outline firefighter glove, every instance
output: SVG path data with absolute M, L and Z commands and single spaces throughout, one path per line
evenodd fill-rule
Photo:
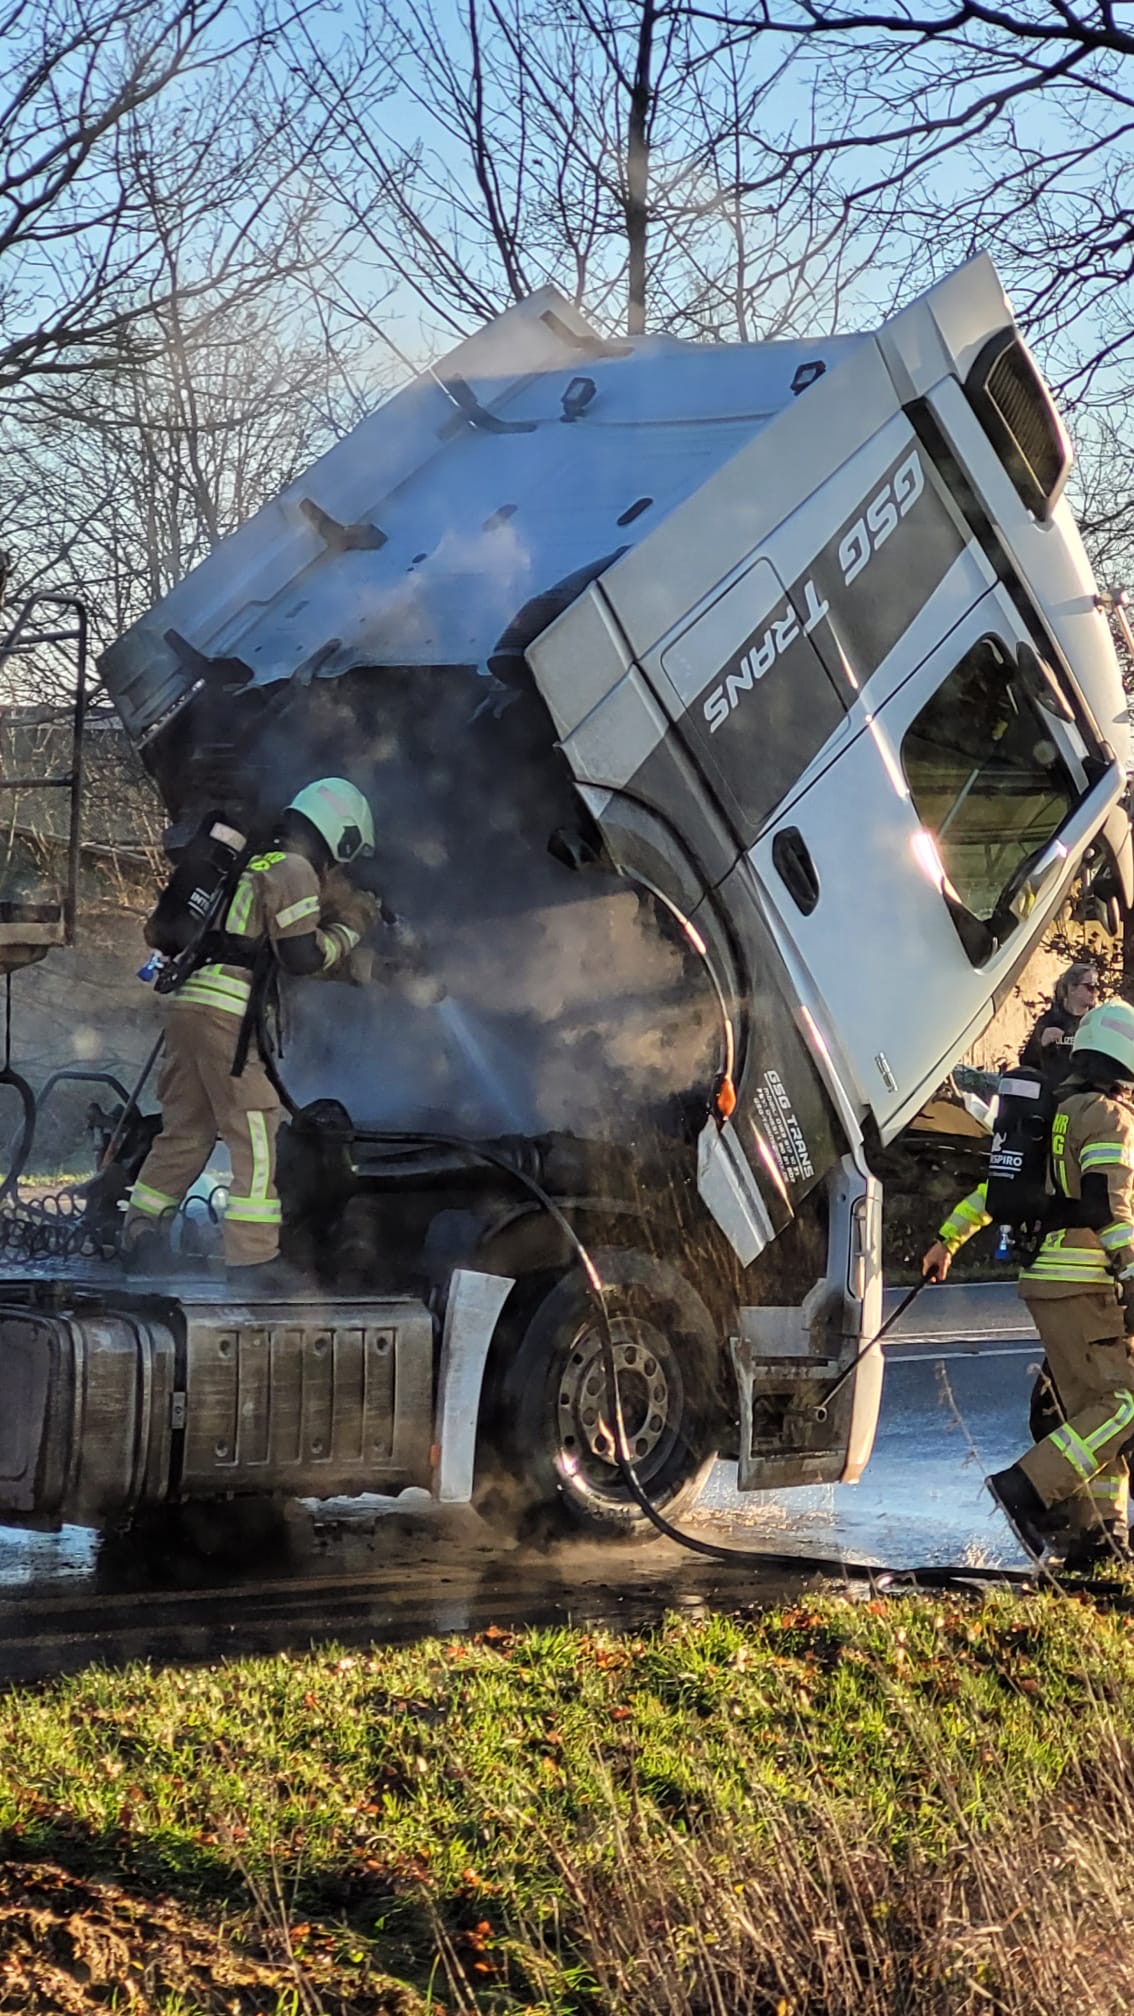
M 1134 1265 L 1131 1271 L 1119 1277 L 1117 1284 L 1123 1308 L 1125 1329 L 1128 1336 L 1134 1335 Z

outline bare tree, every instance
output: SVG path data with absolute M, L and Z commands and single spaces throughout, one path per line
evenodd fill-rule
M 551 279 L 610 330 L 637 333 L 647 326 L 697 335 L 772 334 L 805 317 L 809 329 L 835 320 L 844 288 L 873 255 L 871 227 L 864 217 L 851 247 L 833 174 L 822 167 L 783 170 L 779 151 L 789 138 L 783 53 L 769 60 L 754 45 L 742 53 L 699 29 L 675 0 L 558 0 L 535 22 L 521 0 L 461 0 L 459 14 L 441 16 L 431 0 L 387 0 L 373 33 L 385 60 L 344 92 L 312 40 L 308 71 L 337 135 L 323 162 L 327 201 L 345 204 L 355 226 L 358 255 L 394 277 L 436 341 L 459 333 Z M 369 90 L 386 91 L 391 72 L 398 78 L 398 99 L 375 105 Z
M 125 340 L 152 308 L 157 244 L 144 178 L 146 144 L 159 139 L 168 173 L 176 163 L 185 214 L 212 228 L 213 270 L 198 270 L 192 284 L 217 296 L 237 288 L 258 256 L 258 229 L 286 167 L 287 144 L 306 96 L 270 58 L 296 24 L 293 12 L 240 14 L 226 0 L 9 0 L 0 15 L 0 40 L 5 56 L 0 115 L 0 388 L 39 374 L 78 371 L 115 363 Z M 270 126 L 247 116 L 251 86 L 261 106 L 266 77 L 273 76 L 275 102 Z M 239 189 L 241 177 L 245 202 L 233 201 L 227 233 L 217 236 L 218 208 Z
M 273 496 L 350 424 L 356 407 L 338 355 L 280 330 L 280 303 L 268 296 L 204 323 L 162 312 L 151 338 L 166 343 L 137 366 L 125 361 L 115 372 L 39 385 L 25 395 L 0 488 L 0 495 L 18 485 L 26 502 L 16 550 L 23 589 L 63 580 L 80 581 L 98 636 L 115 636 L 197 564 L 216 542 Z
M 817 130 L 798 129 L 779 149 L 778 166 L 786 171 L 837 163 L 849 220 L 863 204 L 875 219 L 886 213 L 885 242 L 929 276 L 983 246 L 994 252 L 1024 323 L 1042 340 L 1049 369 L 1070 401 L 1107 395 L 1114 387 L 1114 367 L 1128 375 L 1132 327 L 1123 296 L 1134 269 L 1134 176 L 1129 145 L 1134 118 L 1134 26 L 1104 0 L 967 0 L 919 7 L 897 0 L 866 6 L 858 0 L 761 0 L 756 10 L 695 4 L 689 14 L 726 47 L 743 50 L 773 38 L 814 65 L 820 114 Z
M 59 0 L 59 20 L 15 10 L 8 21 L 21 62 L 0 120 L 10 139 L 9 168 L 0 178 L 0 306 L 0 418 L 6 442 L 0 469 L 0 540 L 11 559 L 10 600 L 39 587 L 80 584 L 99 634 L 116 634 L 357 415 L 359 401 L 349 345 L 329 320 L 319 289 L 347 252 L 309 168 L 325 139 L 326 116 L 289 44 L 303 18 L 294 11 L 224 37 L 228 1 L 132 0 L 93 15 L 82 0 Z M 356 58 L 347 52 L 335 76 L 348 88 Z M 56 109 L 57 134 L 46 138 L 50 106 Z M 52 666 L 35 675 L 56 684 Z

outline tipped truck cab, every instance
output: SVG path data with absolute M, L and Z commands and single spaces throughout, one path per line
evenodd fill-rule
M 871 1165 L 985 1026 L 1092 852 L 1132 896 L 1123 788 L 1128 746 L 1120 673 L 1064 490 L 1068 438 L 987 259 L 978 257 L 870 335 L 703 347 L 656 336 L 609 344 L 550 288 L 509 311 L 380 408 L 214 553 L 102 657 L 106 686 L 176 819 L 215 803 L 251 822 L 313 765 L 351 777 L 377 808 L 376 887 L 412 929 L 413 973 L 394 948 L 371 988 L 295 987 L 293 1047 L 283 1066 L 298 1108 L 280 1154 L 287 1250 L 312 1276 L 310 1303 L 207 1317 L 189 1289 L 158 1297 L 173 1384 L 112 1483 L 91 1494 L 37 1483 L 53 1435 L 81 1470 L 95 1427 L 62 1426 L 81 1359 L 88 1406 L 101 1366 L 156 1350 L 124 1290 L 8 1283 L 0 1356 L 23 1367 L 10 1473 L 0 1464 L 0 1518 L 118 1516 L 153 1498 L 310 1489 L 315 1442 L 327 1494 L 404 1474 L 451 1497 L 494 1478 L 516 1499 L 610 1531 L 642 1526 L 616 1463 L 600 1323 L 578 1247 L 539 1201 L 548 1195 L 603 1277 L 631 1454 L 643 1484 L 671 1516 L 691 1500 L 716 1452 L 735 1456 L 742 1489 L 857 1478 L 869 1456 L 881 1387 L 880 1352 L 867 1353 L 828 1409 L 822 1398 L 879 1327 L 881 1190 Z M 325 1433 L 310 1426 L 323 1377 Z

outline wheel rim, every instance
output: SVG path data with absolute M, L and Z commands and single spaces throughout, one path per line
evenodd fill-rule
M 610 1329 L 628 1449 L 636 1473 L 644 1484 L 661 1473 L 678 1443 L 685 1410 L 685 1392 L 677 1353 L 667 1336 L 650 1322 L 632 1315 L 611 1315 Z M 574 1335 L 555 1384 L 556 1465 L 566 1484 L 578 1495 L 624 1500 L 628 1493 L 615 1456 L 614 1421 L 605 1367 L 602 1335 L 598 1324 L 586 1323 Z

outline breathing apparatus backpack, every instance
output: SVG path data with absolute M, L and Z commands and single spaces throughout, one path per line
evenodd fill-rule
M 224 914 L 251 852 L 246 836 L 227 823 L 222 813 L 208 814 L 181 852 L 172 873 L 145 925 L 145 940 L 164 960 L 155 982 L 157 993 L 175 992 L 205 956 L 205 941 Z
M 986 1205 L 990 1218 L 1000 1226 L 1001 1249 L 1025 1261 L 1031 1259 L 1060 1208 L 1048 1180 L 1051 1164 L 1052 1127 L 1058 1102 L 1055 1094 L 1039 1072 L 1025 1067 L 1005 1072 L 999 1079 L 994 1127 L 989 1157 Z

